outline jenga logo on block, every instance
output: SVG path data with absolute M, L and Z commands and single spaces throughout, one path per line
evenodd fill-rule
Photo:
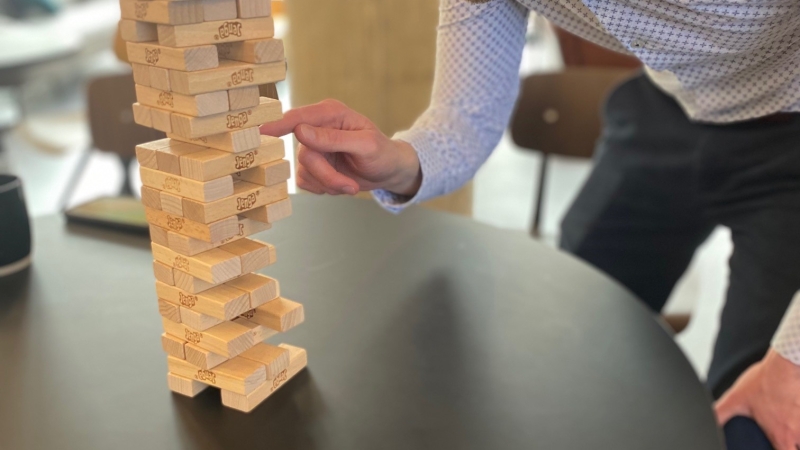
M 249 168 L 253 163 L 255 159 L 255 155 L 254 152 L 249 152 L 243 156 L 239 156 L 235 157 L 235 168 L 240 170 Z
M 181 186 L 180 182 L 181 181 L 176 178 L 172 177 L 167 177 L 164 181 L 163 185 L 163 189 L 166 190 L 173 190 L 179 192 L 180 192 L 180 188 Z
M 234 22 L 224 22 L 218 29 L 218 34 L 214 36 L 216 40 L 226 39 L 231 36 L 241 37 L 242 33 L 242 26 L 241 22 L 236 21 Z
M 185 329 L 185 340 L 191 343 L 196 344 L 197 344 L 202 340 L 203 334 L 200 332 L 191 331 L 187 329 Z
M 161 49 L 149 49 L 145 48 L 145 59 L 148 64 L 154 65 L 158 63 L 160 56 Z
M 283 382 L 285 382 L 288 378 L 288 373 L 286 369 L 285 369 L 279 373 L 273 380 L 271 391 L 273 391 L 280 387 Z
M 148 2 L 138 2 L 134 4 L 135 10 L 135 16 L 139 19 L 143 19 L 147 17 L 148 10 L 149 4 Z
M 257 199 L 257 192 L 249 194 L 245 197 L 237 197 L 237 210 L 240 211 L 246 210 L 252 208 L 255 203 Z
M 192 308 L 196 305 L 197 300 L 197 296 L 193 295 L 188 295 L 181 293 L 179 293 L 179 303 L 183 306 L 191 309 Z
M 199 381 L 203 381 L 208 382 L 212 384 L 216 384 L 216 374 L 213 372 L 208 370 L 198 369 L 196 377 Z
M 184 224 L 184 219 L 179 217 L 174 217 L 168 216 L 167 219 L 167 226 L 171 229 L 177 231 L 181 230 Z
M 173 94 L 170 92 L 161 92 L 157 101 L 157 104 L 161 106 L 167 106 L 171 108 L 174 108 L 174 101 Z
M 189 261 L 187 258 L 180 256 L 176 256 L 174 260 L 174 267 L 178 269 L 187 270 L 189 269 Z
M 228 129 L 234 129 L 241 128 L 248 123 L 248 118 L 249 112 L 242 112 L 235 115 L 227 115 L 227 123 L 226 125 Z
M 254 82 L 254 73 L 253 69 L 241 69 L 236 71 L 231 74 L 231 83 L 228 85 L 238 85 L 244 82 Z
M 248 319 L 252 319 L 255 315 L 255 309 L 253 309 L 241 314 L 241 317 Z

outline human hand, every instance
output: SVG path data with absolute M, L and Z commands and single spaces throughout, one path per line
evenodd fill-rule
M 716 403 L 715 408 L 718 423 L 722 426 L 735 416 L 750 417 L 756 421 L 769 438 L 776 450 L 800 450 L 800 368 L 771 349 L 765 358 L 751 367 L 741 376 L 730 390 Z
M 385 189 L 401 195 L 413 196 L 421 186 L 422 175 L 418 158 L 413 147 L 406 142 L 389 139 L 368 119 L 335 100 L 326 100 L 317 104 L 291 110 L 280 120 L 262 125 L 260 133 L 277 137 L 293 132 L 299 142 L 298 153 L 297 184 L 300 188 L 319 194 L 326 193 L 332 195 L 344 194 L 353 195 L 362 190 Z

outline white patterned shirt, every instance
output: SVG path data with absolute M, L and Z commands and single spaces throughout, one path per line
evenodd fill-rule
M 655 83 L 675 98 L 689 117 L 696 121 L 722 123 L 745 120 L 780 112 L 800 111 L 800 0 L 493 0 L 471 3 L 464 0 L 441 0 L 436 73 L 431 104 L 410 130 L 396 134 L 395 138 L 410 142 L 419 156 L 423 178 L 419 192 L 411 200 L 382 190 L 374 191 L 375 198 L 390 211 L 399 212 L 405 207 L 455 190 L 471 179 L 496 146 L 509 120 L 519 87 L 518 73 L 530 9 L 536 11 L 567 31 L 611 49 L 635 55 L 645 64 L 647 73 Z M 800 366 L 800 301 L 796 299 L 772 345 L 783 355 Z

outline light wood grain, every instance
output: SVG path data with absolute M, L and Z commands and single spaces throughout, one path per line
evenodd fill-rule
M 260 17 L 262 18 L 240 19 L 225 21 L 215 21 L 185 25 L 158 25 L 158 40 L 161 45 L 176 47 L 189 47 L 194 46 L 272 37 L 274 33 L 274 24 L 271 17 Z
M 290 161 L 281 159 L 242 171 L 234 174 L 234 179 L 245 181 L 264 186 L 270 186 L 287 181 L 291 176 Z
M 181 176 L 200 181 L 205 181 L 215 179 L 229 174 L 237 176 L 240 171 L 248 172 L 258 166 L 279 160 L 285 156 L 284 144 L 282 139 L 269 136 L 261 136 L 261 145 L 256 149 L 244 152 L 236 153 L 226 152 L 214 149 L 208 149 L 187 155 L 180 160 L 181 170 Z
M 233 358 L 212 369 L 202 369 L 183 360 L 168 356 L 168 368 L 171 373 L 221 388 L 241 394 L 247 394 L 266 381 L 265 368 L 262 364 L 243 358 Z
M 246 327 L 250 329 L 254 340 L 257 343 L 262 342 L 267 339 L 277 334 L 278 332 L 272 329 L 258 324 L 250 321 L 244 317 L 240 317 L 233 320 L 233 322 L 241 325 Z
M 218 134 L 239 129 L 254 127 L 264 123 L 278 120 L 283 117 L 282 109 L 280 101 L 262 97 L 258 106 L 252 108 L 229 111 L 224 113 L 200 117 L 195 117 L 177 113 L 172 113 L 172 133 L 189 138 L 195 138 Z
M 249 86 L 246 87 L 228 90 L 229 108 L 231 110 L 235 110 L 256 107 L 260 101 L 260 92 L 258 86 Z
M 280 372 L 289 368 L 290 360 L 290 351 L 286 348 L 263 343 L 258 343 L 250 349 L 242 353 L 239 357 L 251 360 L 264 365 L 266 369 L 266 377 L 269 379 L 276 377 Z
M 248 293 L 249 295 L 250 309 L 254 309 L 268 302 L 277 298 L 280 294 L 280 290 L 278 281 L 272 278 L 259 274 L 249 273 L 225 283 L 229 286 Z
M 243 274 L 257 271 L 258 270 L 274 263 L 276 251 L 274 246 L 270 244 L 256 240 L 246 238 L 231 242 L 220 247 L 220 249 L 239 256 Z
M 149 76 L 150 83 L 149 86 L 150 87 L 165 91 L 171 91 L 170 75 L 170 71 L 168 69 L 157 67 L 152 66 L 148 66 Z
M 157 149 L 155 154 L 158 171 L 169 173 L 176 175 L 181 175 L 181 170 L 180 157 L 186 155 L 201 151 L 205 149 L 204 147 L 170 139 L 166 139 L 167 145 L 160 145 Z
M 267 224 L 271 224 L 275 222 L 291 216 L 292 212 L 291 200 L 288 198 L 269 204 L 265 206 L 241 213 L 243 216 L 256 221 Z
M 224 322 L 209 329 L 202 332 L 191 328 L 183 324 L 170 321 L 166 319 L 162 318 L 162 322 L 164 329 L 167 333 L 193 344 L 228 358 L 231 358 L 252 347 L 255 343 L 250 329 L 241 325 L 231 322 Z
M 170 133 L 172 129 L 171 126 L 171 113 L 168 111 L 158 109 L 147 106 L 141 105 L 144 107 L 148 108 L 150 113 L 152 124 L 152 128 L 162 131 L 166 133 Z
M 153 267 L 155 278 L 160 282 L 166 285 L 173 286 L 175 282 L 172 268 L 160 262 L 153 260 Z
M 204 331 L 223 322 L 223 320 L 189 309 L 181 307 L 179 307 L 181 314 L 181 322 L 187 326 L 200 331 Z
M 158 168 L 156 155 L 159 150 L 170 145 L 170 140 L 165 138 L 159 140 L 137 145 L 135 149 L 137 160 L 141 166 L 157 170 Z
M 144 105 L 163 110 L 194 116 L 200 117 L 218 114 L 228 111 L 229 107 L 229 100 L 226 92 L 216 92 L 194 95 L 195 96 L 184 95 L 172 92 L 164 91 L 140 85 L 136 85 L 136 95 L 139 104 Z
M 135 84 L 146 86 L 150 86 L 150 67 L 145 65 L 133 63 L 131 65 Z
M 216 179 L 204 182 L 190 179 L 144 167 L 140 167 L 141 180 L 144 185 L 158 190 L 170 192 L 185 198 L 196 200 L 199 202 L 212 202 L 234 194 L 233 183 L 232 177 L 226 176 Z
M 197 346 L 188 342 L 185 346 L 186 361 L 202 369 L 211 369 L 219 365 L 228 360 L 228 358 Z
M 208 385 L 195 380 L 169 373 L 167 375 L 168 388 L 173 392 L 191 398 L 195 397 L 209 387 Z
M 238 12 L 238 17 L 241 18 L 266 17 L 271 15 L 272 11 L 272 5 L 270 0 L 236 0 Z
M 180 308 L 179 306 L 166 300 L 162 299 L 158 299 L 158 306 L 159 314 L 163 317 L 168 319 L 174 322 L 182 322 Z
M 195 294 L 203 292 L 219 285 L 207 282 L 182 271 L 174 270 L 174 274 L 175 286 L 187 292 Z
M 170 335 L 166 333 L 162 333 L 161 338 L 162 347 L 165 352 L 170 356 L 181 359 L 185 359 L 185 347 L 186 342 L 176 337 Z
M 174 25 L 189 24 L 195 24 L 203 21 L 203 7 L 202 3 L 195 1 L 165 1 L 157 0 L 141 1 L 121 0 L 120 4 L 121 18 L 126 19 L 158 24 L 170 24 Z
M 233 153 L 239 153 L 249 151 L 258 148 L 261 144 L 260 137 L 260 133 L 257 127 L 246 128 L 246 129 L 198 138 L 187 138 L 170 133 L 168 135 L 169 138 L 180 141 L 196 144 L 223 151 Z
M 161 210 L 161 200 L 160 191 L 156 189 L 143 185 L 140 190 L 141 194 L 141 199 L 142 203 L 145 207 L 154 209 Z
M 272 186 L 261 186 L 245 182 L 237 182 L 234 186 L 234 191 L 231 196 L 219 200 L 207 202 L 201 202 L 185 199 L 183 203 L 183 212 L 185 217 L 201 223 L 210 223 L 225 217 L 233 216 L 280 200 L 288 197 L 288 187 L 286 183 L 279 184 Z
M 262 64 L 252 64 L 221 59 L 218 68 L 192 72 L 176 71 L 170 71 L 170 82 L 173 91 L 188 95 L 193 95 L 202 93 L 278 82 L 286 78 L 286 65 L 284 61 Z
M 191 237 L 208 242 L 219 242 L 237 235 L 239 231 L 239 221 L 238 217 L 230 217 L 208 224 L 203 224 L 189 220 L 182 217 L 170 215 L 162 211 L 151 208 L 145 207 L 145 212 L 146 218 L 149 223 L 183 235 Z
M 157 27 L 155 24 L 133 20 L 122 19 L 124 20 L 120 20 L 119 27 L 121 37 L 124 41 L 133 42 L 145 42 L 157 40 Z
M 160 245 L 168 245 L 168 230 L 162 228 L 154 225 L 149 225 L 149 234 L 151 241 L 156 243 Z
M 239 220 L 239 231 L 236 236 L 218 242 L 210 243 L 175 233 L 169 232 L 167 236 L 168 247 L 177 252 L 183 255 L 192 256 L 207 250 L 218 247 L 227 243 L 271 228 L 270 224 L 240 217 Z
M 210 283 L 222 283 L 242 274 L 240 257 L 220 249 L 211 249 L 193 256 L 184 256 L 166 247 L 155 243 L 151 243 L 154 259 L 170 266 L 174 269 L 185 272 Z
M 182 197 L 175 195 L 165 191 L 160 192 L 161 203 L 161 207 L 162 211 L 172 215 L 179 216 L 183 216 L 182 207 Z M 168 241 L 166 245 L 159 242 L 160 245 L 168 246 Z
M 213 21 L 228 20 L 237 18 L 237 9 L 236 0 L 202 0 L 204 21 L 208 22 Z
M 132 105 L 133 114 L 134 122 L 138 124 L 149 128 L 153 128 L 152 116 L 150 108 L 143 105 L 137 102 Z
M 278 298 L 245 313 L 241 316 L 251 321 L 277 331 L 284 332 L 290 330 L 304 321 L 304 309 L 302 304 L 281 297 Z
M 257 64 L 268 63 L 282 61 L 285 59 L 284 45 L 281 39 L 268 38 L 264 39 L 252 40 L 221 44 L 217 44 L 219 57 L 225 59 Z
M 170 286 L 164 283 L 156 282 L 156 291 L 159 298 L 178 306 L 185 310 L 190 310 L 220 320 L 232 320 L 250 309 L 250 297 L 249 292 L 224 284 L 219 285 L 198 293 L 194 294 L 174 286 Z
M 209 69 L 218 67 L 219 63 L 218 51 L 215 46 L 211 45 L 186 48 L 177 48 L 162 46 L 155 42 L 128 42 L 126 46 L 129 62 L 134 63 L 184 71 L 192 71 Z

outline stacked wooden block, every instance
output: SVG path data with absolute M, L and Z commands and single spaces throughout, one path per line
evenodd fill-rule
M 275 262 L 275 247 L 247 236 L 269 229 L 273 223 L 292 214 L 286 183 L 291 173 L 282 140 L 260 135 L 258 125 L 283 117 L 279 100 L 259 96 L 259 86 L 283 80 L 286 72 L 282 41 L 274 39 L 270 0 L 163 0 L 143 1 L 121 0 L 121 30 L 133 68 L 137 99 L 133 106 L 136 123 L 167 132 L 167 138 L 137 146 L 136 153 L 141 167 L 142 199 L 150 226 L 158 302 L 164 328 L 161 342 L 168 355 L 168 383 L 171 390 L 192 397 L 209 385 L 219 387 L 224 405 L 244 411 L 251 410 L 306 366 L 306 351 L 295 346 L 267 344 L 263 341 L 304 321 L 303 305 L 280 296 L 278 281 L 255 272 Z

